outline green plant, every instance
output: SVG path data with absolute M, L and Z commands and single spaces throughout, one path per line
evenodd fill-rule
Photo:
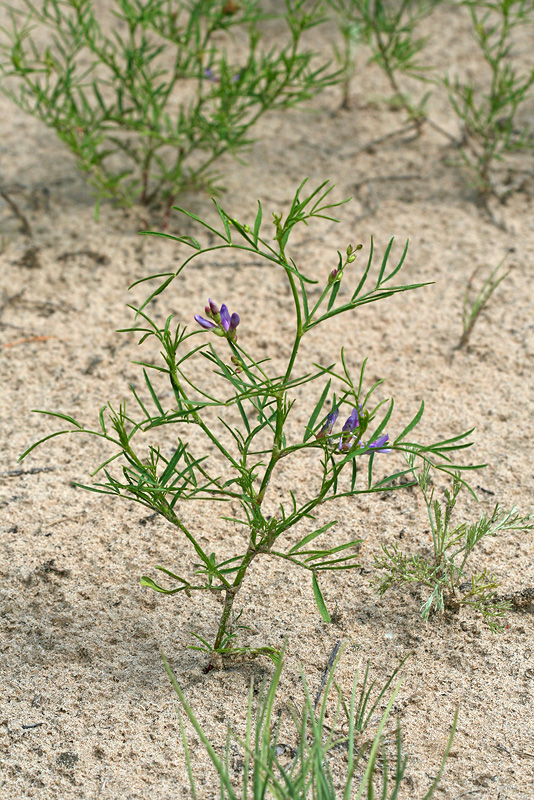
M 404 74 L 424 81 L 429 68 L 418 59 L 427 42 L 427 37 L 416 37 L 416 30 L 420 22 L 432 12 L 440 0 L 401 0 L 397 3 L 392 3 L 385 0 L 329 0 L 329 4 L 337 13 L 339 29 L 345 44 L 344 57 L 338 59 L 345 73 L 345 81 L 350 83 L 353 67 L 350 59 L 354 48 L 355 33 L 370 46 L 372 53 L 371 61 L 377 64 L 384 72 L 387 77 L 394 94 L 392 102 L 405 110 L 410 120 L 419 130 L 426 117 L 425 107 L 429 97 L 428 92 L 415 104 L 411 98 L 401 87 L 398 76 Z
M 341 48 L 334 44 L 334 54 L 340 68 L 343 77 L 341 82 L 342 90 L 342 99 L 341 108 L 350 109 L 350 86 L 355 73 L 355 58 L 358 46 L 363 39 L 362 21 L 353 16 L 353 0 L 328 0 L 329 6 L 334 10 L 338 29 L 341 35 L 343 44 Z
M 244 741 L 229 730 L 223 759 L 219 756 L 192 711 L 165 658 L 165 667 L 185 714 L 205 748 L 220 778 L 220 795 L 223 800 L 262 800 L 269 797 L 278 800 L 333 800 L 359 800 L 363 797 L 373 800 L 376 791 L 382 800 L 396 800 L 409 758 L 403 754 L 401 727 L 397 723 L 395 757 L 391 765 L 383 734 L 401 683 L 397 683 L 382 715 L 372 739 L 363 742 L 358 735 L 357 710 L 364 700 L 365 687 L 358 693 L 359 670 L 356 671 L 348 706 L 333 679 L 339 656 L 331 670 L 318 714 L 302 673 L 305 698 L 302 710 L 291 709 L 298 741 L 289 764 L 284 763 L 277 748 L 281 720 L 275 713 L 275 701 L 282 668 L 282 659 L 278 664 L 268 687 L 261 694 L 254 724 L 253 719 L 253 694 L 251 685 L 248 701 L 246 735 Z M 349 755 L 341 789 L 338 793 L 328 762 L 335 753 L 346 749 Z M 243 752 L 243 775 L 240 787 L 231 780 L 230 751 L 233 740 Z M 439 770 L 422 800 L 430 800 L 439 784 L 455 733 L 458 715 L 457 710 Z M 181 715 L 180 726 L 193 799 L 197 797 L 192 759 Z M 333 685 L 337 696 L 335 714 L 330 713 L 326 725 L 325 718 Z M 348 735 L 336 732 L 344 710 L 348 727 Z M 384 686 L 381 695 L 387 690 Z
M 456 349 L 459 349 L 465 346 L 469 340 L 471 333 L 480 314 L 487 305 L 492 295 L 499 285 L 510 273 L 511 268 L 498 275 L 499 271 L 503 265 L 507 257 L 507 252 L 503 258 L 491 272 L 483 284 L 482 288 L 476 295 L 472 303 L 470 300 L 470 292 L 476 272 L 475 270 L 468 283 L 464 297 L 464 302 L 462 318 L 463 332 Z
M 236 155 L 251 143 L 249 131 L 266 111 L 293 107 L 339 79 L 325 63 L 312 62 L 313 52 L 301 49 L 302 34 L 323 21 L 320 0 L 288 0 L 283 18 L 287 26 L 287 43 L 261 51 L 258 0 L 244 0 L 238 4 L 216 0 L 113 0 L 110 20 L 96 13 L 94 0 L 44 0 L 39 4 L 26 0 L 27 16 L 22 22 L 20 10 L 10 8 L 10 26 L 3 25 L 0 68 L 3 90 L 21 109 L 45 122 L 69 148 L 96 193 L 96 213 L 104 197 L 128 207 L 136 202 L 149 207 L 164 207 L 166 220 L 172 204 L 185 189 L 205 188 L 216 192 L 220 180 L 212 165 L 226 152 Z M 47 48 L 40 45 L 42 28 L 51 30 L 52 40 Z
M 421 608 L 421 617 L 426 620 L 434 610 L 443 612 L 445 608 L 456 612 L 464 605 L 481 613 L 493 633 L 503 628 L 501 619 L 511 607 L 511 603 L 498 598 L 496 591 L 499 585 L 496 579 L 486 569 L 474 574 L 467 573 L 467 562 L 476 547 L 485 537 L 496 537 L 507 531 L 534 529 L 533 515 L 520 517 L 515 507 L 505 513 L 497 503 L 491 514 L 483 514 L 475 524 L 462 523 L 452 526 L 452 515 L 462 484 L 459 475 L 455 475 L 451 491 L 445 490 L 445 501 L 442 506 L 434 496 L 434 490 L 430 482 L 430 472 L 425 464 L 421 470 L 415 471 L 413 455 L 408 455 L 408 461 L 423 495 L 431 527 L 433 550 L 431 557 L 415 554 L 408 555 L 400 551 L 395 543 L 391 548 L 382 543 L 382 555 L 375 558 L 374 566 L 380 573 L 373 582 L 379 594 L 383 594 L 394 585 L 416 584 L 431 591 Z
M 300 568 L 310 576 L 315 600 L 325 622 L 331 619 L 318 581 L 321 572 L 352 569 L 357 566 L 359 538 L 320 546 L 316 540 L 330 531 L 336 519 L 316 520 L 323 506 L 341 498 L 389 491 L 391 482 L 413 472 L 411 464 L 378 479 L 374 475 L 375 459 L 396 451 L 418 454 L 426 465 L 449 474 L 470 467 L 453 465 L 450 454 L 470 446 L 465 433 L 426 446 L 412 441 L 409 435 L 423 415 L 424 404 L 392 440 L 384 431 L 392 416 L 394 400 L 374 403 L 373 394 L 382 381 L 364 389 L 365 359 L 355 379 L 351 375 L 352 364 L 341 346 L 341 366 L 301 363 L 301 340 L 320 325 L 363 306 L 424 285 L 396 285 L 392 282 L 404 263 L 407 246 L 396 265 L 389 265 L 393 244 L 392 239 L 372 280 L 373 242 L 365 265 L 355 277 L 353 264 L 363 245 L 347 246 L 343 255 L 338 251 L 336 266 L 306 274 L 288 252 L 288 242 L 295 226 L 317 218 L 332 219 L 331 210 L 342 203 L 329 202 L 327 181 L 305 195 L 305 181 L 297 190 L 287 214 L 273 213 L 273 230 L 264 235 L 261 202 L 252 225 L 235 220 L 215 202 L 221 225 L 216 228 L 187 211 L 181 211 L 210 234 L 210 244 L 204 248 L 194 237 L 158 234 L 193 251 L 174 272 L 154 275 L 138 281 L 157 280 L 158 284 L 140 308 L 132 307 L 140 324 L 128 329 L 141 335 L 140 344 L 153 337 L 161 348 L 162 363 L 141 362 L 148 396 L 131 386 L 138 418 L 133 418 L 123 402 L 117 412 L 109 403 L 100 410 L 98 429 L 90 429 L 67 414 L 43 412 L 67 421 L 71 427 L 44 437 L 25 451 L 23 458 L 42 442 L 64 433 L 81 433 L 99 437 L 112 445 L 113 452 L 98 469 L 106 478 L 86 489 L 135 502 L 163 516 L 193 546 L 199 565 L 193 580 L 162 567 L 157 567 L 177 584 L 170 589 L 145 576 L 142 584 L 166 595 L 207 591 L 223 597 L 223 607 L 213 644 L 199 634 L 197 647 L 211 655 L 235 655 L 251 649 L 235 645 L 234 602 L 253 560 L 268 554 Z M 194 315 L 201 330 L 189 331 L 183 322 L 174 327 L 171 315 L 161 328 L 144 310 L 152 299 L 162 293 L 193 260 L 227 249 L 283 271 L 293 303 L 293 326 L 289 336 L 286 366 L 273 368 L 268 359 L 249 354 L 246 332 L 238 341 L 240 316 L 210 299 L 203 316 Z M 182 515 L 183 505 L 190 500 L 239 504 L 242 516 L 221 515 L 244 532 L 241 551 L 227 559 L 203 548 L 200 539 L 207 527 L 196 533 L 187 526 Z M 285 465 L 298 457 L 307 470 L 309 488 L 299 497 L 284 483 Z M 296 401 L 296 389 L 307 386 L 302 412 L 307 422 L 289 436 L 287 422 Z M 173 402 L 164 410 L 160 379 L 170 382 Z M 204 438 L 202 449 L 188 443 L 191 427 Z M 334 433 L 338 417 L 345 410 L 349 415 L 341 429 Z M 281 501 L 268 491 L 273 480 L 279 483 Z M 252 649 L 276 658 L 277 651 L 269 646 Z M 108 465 L 121 457 L 122 467 L 113 471 Z M 263 309 L 250 312 L 248 326 Z M 310 295 L 309 287 L 319 284 L 319 292 Z M 281 542 L 293 531 L 294 541 Z M 331 411 L 324 411 L 331 396 Z
M 528 126 L 518 123 L 518 112 L 531 95 L 534 79 L 534 67 L 520 71 L 513 64 L 513 29 L 532 21 L 533 0 L 465 0 L 461 4 L 469 9 L 474 39 L 487 69 L 483 80 L 462 80 L 457 76 L 453 78 L 446 76 L 443 80 L 453 109 L 462 124 L 463 140 L 460 152 L 463 160 L 473 175 L 478 189 L 484 197 L 493 194 L 502 199 L 518 185 L 514 170 L 507 157 L 512 153 L 533 148 L 534 139 Z M 507 175 L 498 174 L 498 163 L 507 169 Z

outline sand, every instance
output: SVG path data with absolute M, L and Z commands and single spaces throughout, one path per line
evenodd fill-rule
M 0 384 L 1 487 L 0 678 L 0 795 L 4 797 L 128 799 L 155 797 L 164 800 L 190 797 L 178 719 L 179 704 L 161 662 L 163 650 L 188 701 L 218 752 L 222 753 L 228 726 L 243 734 L 248 687 L 272 676 L 273 666 L 267 658 L 241 659 L 205 674 L 206 654 L 190 649 L 192 630 L 213 639 L 221 606 L 210 594 L 165 597 L 140 586 L 141 574 L 157 578 L 156 564 L 191 575 L 196 558 L 184 536 L 142 508 L 75 488 L 110 451 L 103 442 L 83 436 L 59 437 L 37 449 L 20 465 L 16 459 L 33 441 L 58 429 L 58 421 L 31 413 L 32 408 L 62 411 L 94 427 L 103 404 L 118 405 L 132 383 L 146 396 L 141 369 L 131 361 L 158 356 L 153 344 L 138 348 L 135 335 L 115 333 L 133 322 L 126 304 L 142 301 L 145 288 L 127 289 L 139 277 L 175 269 L 186 251 L 170 241 L 137 235 L 147 222 L 156 231 L 161 221 L 104 205 L 98 224 L 93 219 L 93 199 L 73 160 L 53 133 L 1 98 L 2 184 L 30 223 L 31 237 L 7 203 L 0 205 Z M 480 204 L 449 140 L 427 125 L 418 139 L 406 132 L 372 143 L 406 125 L 404 115 L 389 108 L 387 84 L 362 47 L 348 111 L 340 109 L 341 89 L 330 88 L 304 108 L 266 116 L 254 130 L 256 141 L 243 165 L 227 157 L 220 163 L 228 187 L 220 201 L 238 220 L 251 222 L 260 197 L 266 217 L 287 208 L 297 185 L 307 176 L 312 187 L 329 178 L 335 184 L 334 199 L 354 198 L 337 212 L 341 223 L 322 222 L 296 230 L 291 254 L 305 270 L 324 280 L 336 263 L 336 250 L 361 242 L 365 249 L 352 268 L 357 275 L 373 235 L 378 258 L 395 235 L 394 256 L 411 240 L 402 280 L 434 284 L 358 310 L 351 318 L 335 319 L 303 343 L 303 361 L 334 361 L 344 345 L 354 372 L 368 356 L 366 387 L 384 377 L 376 397 L 396 397 L 389 432 L 397 434 L 425 400 L 426 412 L 417 430 L 418 442 L 436 441 L 474 427 L 472 448 L 460 455 L 463 464 L 487 463 L 471 480 L 480 502 L 463 495 L 456 518 L 472 522 L 495 505 L 533 512 L 532 454 L 534 337 L 534 208 L 532 184 L 491 208 L 494 221 Z M 257 558 L 238 597 L 245 644 L 280 646 L 287 637 L 287 653 L 276 706 L 290 733 L 288 705 L 302 703 L 301 665 L 312 693 L 318 689 L 327 660 L 338 641 L 346 642 L 336 679 L 347 697 L 357 667 L 369 662 L 372 677 L 382 684 L 405 656 L 404 681 L 385 735 L 391 746 L 398 716 L 410 760 L 400 796 L 422 798 L 437 770 L 457 705 L 460 709 L 457 733 L 437 797 L 512 800 L 534 798 L 534 654 L 532 605 L 527 599 L 508 613 L 504 632 L 493 635 L 477 613 L 435 615 L 426 624 L 420 619 L 421 590 L 392 590 L 380 599 L 369 585 L 381 543 L 397 543 L 408 552 L 428 553 L 431 541 L 421 494 L 413 490 L 345 500 L 323 512 L 338 521 L 329 536 L 334 543 L 362 537 L 361 570 L 324 576 L 320 585 L 336 621 L 324 623 L 315 605 L 309 576 L 271 557 Z M 171 313 L 188 325 L 210 296 L 242 313 L 240 336 L 250 350 L 277 360 L 287 357 L 292 305 L 282 273 L 219 255 L 184 273 L 151 309 L 160 323 Z M 505 596 L 534 586 L 534 539 L 531 531 L 485 541 L 472 558 L 473 570 L 486 568 L 496 575 Z M 442 8 L 427 26 L 436 69 L 480 70 L 463 11 Z M 465 289 L 475 269 L 480 282 L 512 247 L 507 261 L 512 270 L 478 320 L 467 347 L 457 351 Z M 242 529 L 219 518 L 220 509 L 191 502 L 182 514 L 208 551 L 230 557 L 244 542 Z M 313 486 L 313 463 L 295 458 L 272 484 L 268 501 L 274 510 L 288 487 L 304 498 Z M 203 746 L 188 729 L 201 798 L 219 797 Z M 436 91 L 430 105 L 432 118 L 456 137 L 459 129 L 442 92 Z M 208 196 L 188 193 L 179 204 L 214 221 Z M 301 392 L 291 419 L 291 432 L 298 438 L 310 398 Z M 194 229 L 173 211 L 169 232 L 190 234 Z M 331 767 L 338 780 L 347 752 L 332 752 Z M 314 45 L 327 53 L 331 33 L 315 33 Z M 240 780 L 240 753 L 232 750 L 232 776 Z M 519 41 L 518 58 L 529 61 L 529 44 Z M 403 465 L 399 454 L 377 470 Z M 366 733 L 375 731 L 384 697 Z M 435 479 L 438 498 L 448 483 Z M 171 404 L 170 392 L 162 386 L 162 401 Z

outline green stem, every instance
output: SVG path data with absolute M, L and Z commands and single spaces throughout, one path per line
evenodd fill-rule
M 436 528 L 434 523 L 434 519 L 432 513 L 432 506 L 427 497 L 426 491 L 419 482 L 420 489 L 421 488 L 430 524 L 433 541 L 434 553 L 434 557 L 437 563 L 440 556 L 438 544 L 438 540 Z
M 208 569 L 210 574 L 215 574 L 225 587 L 230 588 L 230 582 L 218 570 L 214 570 L 214 565 L 184 524 L 175 513 L 165 498 L 163 496 L 160 501 L 153 507 L 172 524 L 184 533 L 186 537 L 192 544 L 197 554 Z M 142 471 L 145 467 L 128 444 L 120 442 L 124 451 Z
M 222 642 L 226 631 L 226 627 L 233 605 L 235 598 L 235 594 L 232 590 L 227 590 L 225 599 L 223 612 L 220 620 L 216 638 L 214 643 L 213 650 L 216 651 L 220 648 Z
M 193 546 L 197 554 L 201 559 L 204 564 L 209 570 L 210 574 L 215 574 L 224 585 L 227 590 L 231 588 L 231 584 L 219 571 L 215 569 L 209 558 L 181 520 L 177 516 L 166 501 L 161 507 L 160 513 L 170 522 L 176 527 L 180 529 Z
M 204 422 L 198 413 L 194 411 L 194 407 L 190 402 L 181 385 L 178 375 L 178 372 L 173 359 L 169 364 L 169 375 L 173 389 L 183 400 L 191 412 L 191 417 L 194 421 L 202 430 L 226 459 L 231 463 L 233 467 L 239 470 L 239 465 L 217 437 Z
M 279 246 L 280 256 L 280 262 L 286 273 L 293 298 L 296 316 L 296 327 L 295 338 L 291 354 L 283 381 L 284 385 L 289 380 L 297 355 L 300 342 L 304 332 L 302 321 L 302 312 L 297 288 L 294 277 L 289 267 L 282 240 L 284 229 L 277 230 L 277 238 Z
M 284 419 L 283 400 L 283 396 L 277 395 L 276 399 L 277 407 L 277 412 L 276 427 L 274 437 L 274 442 L 270 461 L 267 467 L 258 493 L 255 499 L 256 504 L 260 506 L 264 498 L 266 490 L 270 481 L 272 473 L 276 464 L 279 459 L 282 443 L 282 438 Z
M 289 267 L 283 243 L 284 228 L 277 226 L 277 233 L 276 238 L 278 242 L 280 255 L 280 262 L 286 273 L 294 301 L 296 317 L 296 329 L 295 338 L 291 354 L 282 383 L 286 384 L 290 377 L 298 352 L 299 347 L 303 334 L 302 313 L 299 295 L 294 277 Z M 273 450 L 258 493 L 255 500 L 259 507 L 262 503 L 275 466 L 279 458 L 282 447 L 282 440 L 284 419 L 283 396 L 279 394 L 276 399 L 277 405 L 277 416 Z
M 407 113 L 409 117 L 415 124 L 418 134 L 420 134 L 422 125 L 426 118 L 422 113 L 416 114 L 414 109 L 406 99 L 397 81 L 393 67 L 391 65 L 388 50 L 388 45 L 383 42 L 380 29 L 374 22 L 373 26 L 377 44 L 382 60 L 386 74 L 397 99 L 400 101 L 402 106 Z M 395 28 L 399 25 L 406 4 L 403 4 L 397 15 L 394 26 Z
M 250 564 L 257 554 L 258 551 L 254 548 L 249 548 L 245 556 L 238 572 L 231 587 L 226 590 L 225 602 L 213 648 L 214 652 L 220 648 L 225 635 L 228 621 L 236 595 L 240 588 L 245 576 L 247 570 Z

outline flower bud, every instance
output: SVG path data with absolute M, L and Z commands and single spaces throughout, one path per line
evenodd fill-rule
M 235 374 L 239 374 L 243 371 L 242 366 L 243 368 L 243 364 L 241 361 L 237 356 L 233 355 L 231 358 L 231 362 L 235 365 Z
M 341 271 L 336 268 L 334 269 L 333 269 L 329 275 L 328 280 L 328 284 L 331 285 L 339 278 L 341 277 Z
M 359 425 L 359 436 L 363 436 L 370 422 L 370 413 L 366 410 L 360 414 Z
M 231 316 L 225 303 L 219 308 L 217 304 L 209 297 L 208 305 L 204 306 L 207 319 L 195 314 L 195 319 L 204 329 L 213 331 L 216 335 L 227 338 L 234 343 L 237 339 L 236 329 L 240 321 L 239 315 L 234 312 Z
M 355 261 L 356 257 L 355 253 L 363 248 L 363 244 L 358 244 L 355 248 L 350 244 L 346 248 L 347 259 L 347 263 L 351 263 Z
M 230 327 L 230 320 L 231 322 L 230 314 L 226 305 L 227 304 L 222 304 L 220 311 L 220 323 L 225 333 L 227 333 Z
M 236 14 L 240 7 L 234 0 L 227 0 L 224 4 L 222 8 L 222 12 L 226 15 L 232 15 Z
M 339 410 L 336 406 L 328 415 L 322 427 L 316 435 L 316 439 L 322 439 L 328 437 L 332 432 L 334 426 L 339 414 Z

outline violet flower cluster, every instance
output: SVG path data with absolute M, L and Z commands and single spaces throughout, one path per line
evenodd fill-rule
M 215 74 L 211 68 L 206 68 L 204 71 L 204 76 L 207 80 L 211 82 L 216 83 L 220 82 L 220 77 L 216 74 Z M 241 70 L 235 74 L 232 78 L 232 82 L 235 83 L 239 81 L 243 72 Z
M 240 322 L 240 316 L 235 312 L 230 315 L 227 305 L 223 304 L 220 309 L 214 301 L 210 298 L 205 308 L 205 312 L 208 318 L 207 319 L 199 315 L 195 315 L 195 321 L 205 329 L 211 330 L 217 335 L 224 337 L 233 342 L 237 341 L 237 334 L 236 329 Z
M 336 437 L 332 437 L 333 429 L 339 415 L 339 409 L 335 408 L 328 415 L 324 425 L 316 435 L 316 439 L 328 438 L 329 444 L 341 453 L 356 452 L 360 455 L 376 453 L 391 453 L 393 449 L 385 447 L 389 439 L 389 435 L 385 434 L 378 437 L 374 442 L 366 443 L 359 438 L 360 433 L 364 431 L 367 426 L 367 418 L 360 419 L 361 404 L 359 408 L 355 407 L 343 426 L 339 440 L 336 444 Z

